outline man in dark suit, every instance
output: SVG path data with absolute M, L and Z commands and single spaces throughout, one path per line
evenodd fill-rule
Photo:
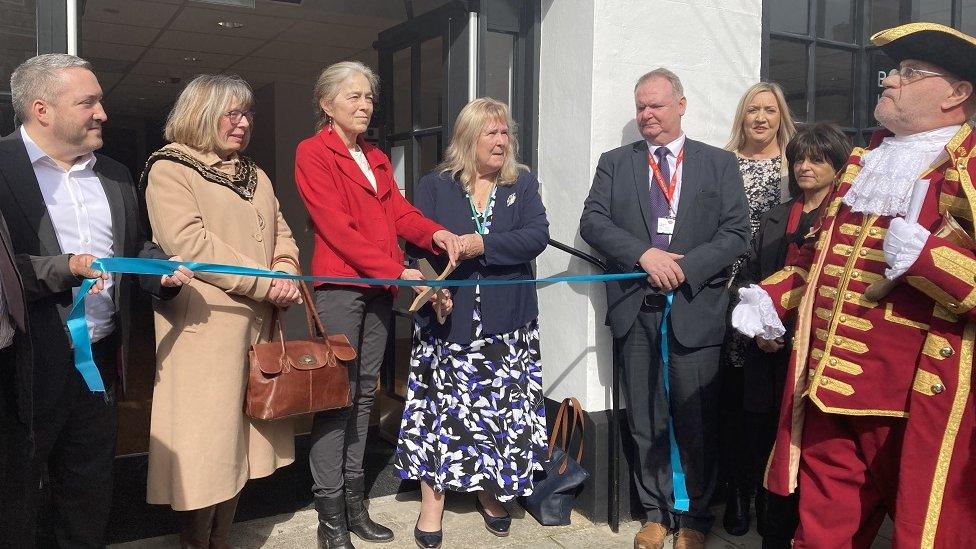
M 677 530 L 676 547 L 701 547 L 714 519 L 707 508 L 716 483 L 718 450 L 719 357 L 726 327 L 728 300 L 725 269 L 747 249 L 749 231 L 747 202 L 736 160 L 731 153 L 685 138 L 680 125 L 687 104 L 679 78 L 667 69 L 656 69 L 640 78 L 635 88 L 636 120 L 644 139 L 602 154 L 580 222 L 581 237 L 609 260 L 612 272 L 646 271 L 648 279 L 607 282 L 608 322 L 620 352 L 629 423 L 637 453 L 634 463 L 635 487 L 647 514 L 647 522 L 635 538 L 635 546 L 642 549 L 661 548 L 670 531 Z M 683 495 L 679 485 L 675 486 L 673 471 L 684 469 L 688 504 L 676 502 Z M 667 320 L 668 370 L 662 368 L 662 320 Z M 671 431 L 680 451 L 680 465 L 672 462 Z M 669 319 L 665 316 L 670 293 L 673 299 Z
M 115 392 L 124 371 L 124 349 L 128 334 L 133 277 L 107 275 L 91 268 L 96 257 L 167 257 L 154 244 L 146 242 L 135 190 L 126 167 L 94 152 L 102 146 L 101 125 L 107 118 L 101 105 L 102 91 L 88 62 L 67 54 L 44 54 L 25 61 L 11 76 L 12 103 L 23 127 L 0 140 L 0 210 L 9 228 L 11 249 L 26 300 L 26 318 L 33 357 L 19 373 L 21 381 L 33 381 L 32 409 L 21 407 L 33 425 L 34 472 L 28 478 L 35 489 L 46 468 L 55 511 L 54 534 L 60 547 L 103 547 L 112 494 L 112 472 L 116 434 Z M 90 388 L 74 364 L 72 342 L 64 324 L 75 292 L 84 277 L 99 279 L 87 299 L 86 316 L 94 359 L 105 387 L 105 393 Z M 170 276 L 138 278 L 141 287 L 158 298 L 171 298 L 192 274 L 184 269 Z M 26 508 L 25 528 L 33 528 L 36 503 L 30 500 L 19 503 Z

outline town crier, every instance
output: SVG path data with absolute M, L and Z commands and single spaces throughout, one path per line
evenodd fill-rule
M 976 334 L 976 250 L 974 227 L 976 216 L 976 138 L 970 118 L 976 110 L 976 38 L 939 24 L 913 23 L 876 33 L 870 40 L 899 66 L 888 73 L 874 115 L 884 128 L 874 135 L 867 150 L 855 149 L 823 215 L 808 235 L 805 253 L 795 254 L 789 265 L 760 284 L 741 290 L 742 302 L 732 314 L 735 328 L 767 345 L 779 345 L 784 331 L 780 320 L 796 314 L 796 328 L 778 432 L 765 480 L 769 490 L 784 495 L 800 490 L 800 524 L 795 537 L 794 548 L 869 548 L 887 514 L 894 520 L 894 547 L 970 548 L 976 539 L 976 422 L 973 389 L 973 357 Z

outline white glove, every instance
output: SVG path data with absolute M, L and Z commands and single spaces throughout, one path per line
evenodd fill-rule
M 887 233 L 883 243 L 883 249 L 886 261 L 891 268 L 885 269 L 885 277 L 892 280 L 904 274 L 916 261 L 925 245 L 927 240 L 931 233 L 920 224 L 907 221 L 903 218 L 897 217 L 890 222 Z
M 783 336 L 786 331 L 784 326 L 778 316 L 769 294 L 757 285 L 753 284 L 748 287 L 738 289 L 740 302 L 733 310 L 731 319 L 733 327 L 746 336 L 753 338 L 759 335 L 762 339 L 773 340 Z

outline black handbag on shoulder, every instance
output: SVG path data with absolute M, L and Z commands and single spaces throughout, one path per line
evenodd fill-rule
M 541 524 L 545 526 L 568 525 L 576 496 L 590 474 L 579 465 L 583 451 L 583 436 L 584 424 L 581 405 L 575 397 L 567 397 L 560 405 L 549 441 L 549 457 L 543 464 L 544 472 L 537 473 L 532 494 L 523 498 L 521 502 L 523 508 Z M 577 422 L 580 429 L 579 447 L 574 461 L 569 455 L 569 447 L 576 431 Z M 561 447 L 556 444 L 558 434 L 562 439 Z M 572 407 L 572 420 L 567 414 Z

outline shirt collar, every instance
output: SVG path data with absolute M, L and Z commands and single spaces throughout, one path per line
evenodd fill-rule
M 20 129 L 21 136 L 32 165 L 36 165 L 39 161 L 44 161 L 60 168 L 56 161 L 44 152 L 31 137 L 27 131 L 25 126 L 21 124 Z M 91 169 L 94 165 L 97 159 L 94 153 L 88 153 L 80 158 L 72 167 L 72 170 L 76 169 Z
M 670 155 L 675 157 L 684 145 L 686 138 L 685 134 L 683 132 L 680 136 L 665 145 L 668 149 Z M 654 153 L 661 145 L 654 144 L 647 140 L 646 141 L 649 152 Z

